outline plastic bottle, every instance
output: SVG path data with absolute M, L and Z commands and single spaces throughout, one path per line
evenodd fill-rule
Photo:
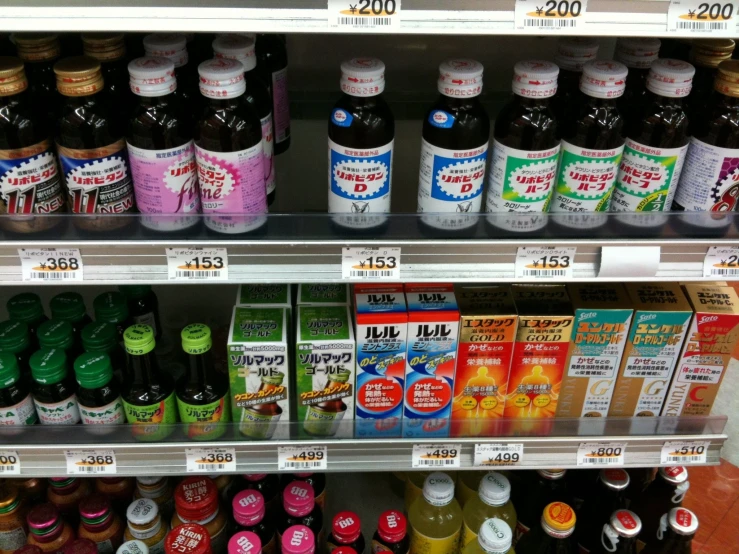
M 282 536 L 281 541 L 281 550 L 282 554 L 314 554 L 316 551 L 316 539 L 315 535 L 311 529 L 304 525 L 295 525 L 288 528 Z
M 26 517 L 28 510 L 28 505 L 25 500 L 21 497 L 19 490 L 9 480 L 4 483 L 0 483 L 0 554 L 13 554 L 14 551 L 26 544 L 28 532 L 28 526 L 26 521 Z
M 639 536 L 639 546 L 649 545 L 654 539 L 660 526 L 661 514 L 667 514 L 672 508 L 680 507 L 685 495 L 690 487 L 688 471 L 684 466 L 672 466 L 670 467 L 661 467 L 654 481 L 634 501 L 629 508 L 638 515 L 642 523 L 642 531 Z
M 537 470 L 534 478 L 528 481 L 526 486 L 519 488 L 514 499 L 517 516 L 517 523 L 514 532 L 514 545 L 533 528 L 537 527 L 545 506 L 554 502 L 566 503 L 570 507 L 572 500 L 565 480 L 566 470 L 557 469 Z
M 691 51 L 690 60 L 695 68 L 695 74 L 693 78 L 692 87 L 687 102 L 686 110 L 691 121 L 701 116 L 709 106 L 714 89 L 714 82 L 717 76 L 720 63 L 727 60 L 731 60 L 735 45 L 734 40 L 727 38 L 723 39 L 697 39 L 693 41 Z
M 120 285 L 119 290 L 127 297 L 130 317 L 132 318 L 134 323 L 149 325 L 154 331 L 156 340 L 161 339 L 162 327 L 160 320 L 158 298 L 152 289 L 151 285 Z
M 689 554 L 693 553 L 692 541 L 699 528 L 698 517 L 691 511 L 681 507 L 672 509 L 661 517 L 659 529 L 657 533 L 658 542 L 650 540 L 649 546 L 642 550 L 642 554 Z
M 348 547 L 353 548 L 358 554 L 364 554 L 366 545 L 365 539 L 362 533 L 360 517 L 355 513 L 348 511 L 343 511 L 336 514 L 333 519 L 331 532 L 327 539 L 327 547 L 330 553 L 341 547 Z
M 408 554 L 410 550 L 410 540 L 407 534 L 407 521 L 405 517 L 401 512 L 394 510 L 389 510 L 382 513 L 379 518 L 377 529 L 372 539 L 370 552 L 373 554 L 380 554 L 387 552 L 394 554 Z
M 107 322 L 93 322 L 84 327 L 81 334 L 82 346 L 85 352 L 100 354 L 106 354 L 109 358 L 116 378 L 121 384 L 126 371 L 126 358 L 125 353 L 119 341 L 119 337 L 115 325 Z
M 325 511 L 326 501 L 326 475 L 323 473 L 307 473 L 303 472 L 285 476 L 284 479 L 285 488 L 293 481 L 303 481 L 309 484 L 313 488 L 315 503 L 322 511 Z
M 124 541 L 138 540 L 145 544 L 150 554 L 164 554 L 164 541 L 170 529 L 168 521 L 162 519 L 159 512 L 159 508 L 154 500 L 147 498 L 142 498 L 131 502 L 126 511 L 127 526 L 124 532 Z
M 171 60 L 174 64 L 174 68 L 177 85 L 176 95 L 181 101 L 182 105 L 189 106 L 199 106 L 200 96 L 197 86 L 198 82 L 197 62 L 189 63 L 189 56 L 187 48 L 187 39 L 184 33 L 155 33 L 144 36 L 143 43 L 145 53 L 147 57 L 165 58 Z
M 154 500 L 159 508 L 161 518 L 166 522 L 170 521 L 174 511 L 174 492 L 168 477 L 138 477 L 135 491 L 134 498 L 146 498 Z
M 196 523 L 185 523 L 172 529 L 165 539 L 165 554 L 218 554 L 219 552 L 215 548 L 211 548 L 211 539 L 207 529 L 203 526 Z
M 463 510 L 467 503 L 470 499 L 477 498 L 481 480 L 487 475 L 488 471 L 464 471 L 460 473 L 456 483 L 455 492 L 455 497 Z
M 261 541 L 259 536 L 254 533 L 246 531 L 241 531 L 231 537 L 228 544 L 228 554 L 260 554 L 265 551 L 261 547 Z
M 13 33 L 12 39 L 16 46 L 18 56 L 24 63 L 32 100 L 35 105 L 42 106 L 48 115 L 47 121 L 54 121 L 56 117 L 56 110 L 59 104 L 58 97 L 56 93 L 56 80 L 53 68 L 61 53 L 61 46 L 57 35 L 49 33 Z
M 120 342 L 124 342 L 124 331 L 134 323 L 130 315 L 128 309 L 128 303 L 126 298 L 122 293 L 115 291 L 109 291 L 96 296 L 93 302 L 93 307 L 96 321 L 108 322 L 116 326 Z
M 49 486 L 46 492 L 46 499 L 53 504 L 67 523 L 76 528 L 79 522 L 79 505 L 82 499 L 90 494 L 90 481 L 86 479 L 63 477 L 51 478 L 48 480 Z
M 97 60 L 101 65 L 101 71 L 105 84 L 105 88 L 108 93 L 110 102 L 124 110 L 129 108 L 131 96 L 128 81 L 126 51 L 123 33 L 82 33 L 83 54 Z
M 461 554 L 515 554 L 512 547 L 513 533 L 511 527 L 503 520 L 496 518 L 491 518 L 484 521 L 479 528 L 476 539 L 465 546 L 461 549 Z
M 646 80 L 652 64 L 659 56 L 661 41 L 656 38 L 621 37 L 617 41 L 614 59 L 628 67 L 628 75 L 625 92 L 619 99 L 617 103 L 622 115 L 628 113 L 637 104 L 641 102 L 646 93 Z
M 517 521 L 516 511 L 510 499 L 511 493 L 511 485 L 507 478 L 498 472 L 488 472 L 482 480 L 479 487 L 479 494 L 465 505 L 463 512 L 464 523 L 460 543 L 460 550 L 477 539 L 477 532 L 486 520 L 496 518 L 504 521 L 510 529 L 515 529 Z
M 630 483 L 630 477 L 624 469 L 604 469 L 600 471 L 595 490 L 591 496 L 584 502 L 580 512 L 580 523 L 575 537 L 580 553 L 585 554 L 596 551 L 601 542 L 601 536 L 604 525 L 608 524 L 613 514 L 619 510 L 625 509 L 627 504 L 625 494 L 626 489 Z
M 83 298 L 79 293 L 73 292 L 66 292 L 57 295 L 52 298 L 50 302 L 50 308 L 52 319 L 56 320 L 69 322 L 72 327 L 75 341 L 76 351 L 82 351 L 81 336 L 81 332 L 84 327 L 93 321 L 87 314 Z
M 149 550 L 145 543 L 139 540 L 131 540 L 123 543 L 117 550 L 116 554 L 149 554 Z
M 53 504 L 47 503 L 34 506 L 29 512 L 27 518 L 29 530 L 28 544 L 38 546 L 44 553 L 57 554 L 68 544 L 72 542 L 75 538 L 75 534 L 71 526 L 62 519 L 59 512 Z
M 97 494 L 92 494 L 83 499 L 79 504 L 80 518 L 80 524 L 78 530 L 78 537 L 88 539 L 96 543 L 98 554 L 114 554 L 123 541 L 124 527 L 119 517 L 113 510 L 110 500 L 105 495 Z
M 639 518 L 635 513 L 628 510 L 623 509 L 614 512 L 611 516 L 609 521 L 600 531 L 599 542 L 592 551 L 601 554 L 637 554 L 637 545 L 636 540 L 642 528 L 641 522 Z
M 175 513 L 172 518 L 172 530 L 170 534 L 175 532 L 175 528 L 182 524 L 191 522 L 201 525 L 206 529 L 211 542 L 211 548 L 215 554 L 224 554 L 227 550 L 228 538 L 228 517 L 225 511 L 220 509 L 218 491 L 214 482 L 209 477 L 189 477 L 178 484 L 175 490 Z
M 81 345 L 75 343 L 74 329 L 71 324 L 67 321 L 51 319 L 39 326 L 37 337 L 41 348 L 54 348 L 64 351 L 70 361 L 74 360 L 81 352 Z
M 545 507 L 541 519 L 541 524 L 522 537 L 516 545 L 516 554 L 574 554 L 577 549 L 572 537 L 575 530 L 576 518 L 575 513 L 569 505 L 561 502 L 552 502 Z
M 232 502 L 233 516 L 239 530 L 243 531 L 247 531 L 257 535 L 260 540 L 261 549 L 264 554 L 275 554 L 277 551 L 277 541 L 274 526 L 271 518 L 265 517 L 267 512 L 263 495 L 257 490 L 249 489 L 237 493 Z
M 265 501 L 266 511 L 270 518 L 274 516 L 281 506 L 281 491 L 279 477 L 275 474 L 244 474 L 238 484 L 240 489 L 259 491 Z M 317 497 L 316 502 L 319 503 Z
M 82 423 L 86 425 L 120 425 L 125 423 L 126 419 L 120 394 L 119 384 L 113 377 L 113 371 L 110 359 L 106 354 L 86 353 L 78 357 L 74 363 L 74 369 L 78 386 L 77 397 Z
M 31 356 L 30 363 L 33 378 L 32 391 L 35 407 L 41 423 L 45 425 L 70 424 L 80 423 L 80 416 L 79 407 L 76 395 L 77 385 L 67 366 L 67 358 L 63 350 L 42 348 Z
M 279 542 L 284 545 L 283 536 L 288 529 L 297 525 L 303 525 L 312 530 L 315 537 L 315 546 L 323 545 L 323 514 L 321 508 L 316 505 L 313 487 L 303 481 L 292 481 L 285 489 L 283 493 L 283 509 L 276 519 L 276 528 Z
M 135 486 L 135 479 L 131 477 L 101 477 L 95 479 L 94 489 L 98 493 L 106 495 L 110 500 L 116 513 L 125 514 L 127 509 L 133 498 Z
M 30 374 L 29 362 L 32 354 L 35 350 L 32 345 L 31 338 L 27 325 L 21 321 L 15 320 L 0 322 L 0 352 L 9 353 L 15 356 L 22 374 L 26 376 Z
M 32 425 L 38 422 L 38 418 L 31 392 L 29 379 L 21 376 L 17 360 L 12 354 L 5 352 L 0 352 L 0 427 L 14 425 Z
M 286 43 L 286 36 L 282 34 L 258 34 L 256 44 L 256 51 L 258 63 L 261 67 L 260 73 L 268 87 L 272 96 L 275 145 L 275 155 L 279 155 L 285 152 L 290 147 L 291 133 L 291 127 L 289 107 L 288 84 L 288 61 Z
M 45 314 L 40 298 L 37 294 L 30 292 L 25 292 L 13 296 L 7 301 L 6 306 L 10 320 L 19 321 L 25 323 L 31 336 L 31 340 L 35 350 L 38 346 L 36 335 L 38 326 L 48 319 Z
M 410 526 L 410 551 L 414 553 L 445 554 L 452 552 L 457 552 L 463 521 L 462 511 L 454 496 L 454 482 L 447 474 L 437 472 L 429 475 L 424 483 L 423 496 L 414 501 L 409 510 L 408 519 Z
M 308 435 L 321 436 L 331 436 L 335 435 L 348 408 L 341 398 L 323 401 L 316 404 L 311 404 L 308 408 L 305 421 L 303 423 L 303 428 Z M 328 375 L 325 388 L 326 391 L 338 389 L 347 383 L 351 374 L 348 370 L 344 372 Z
M 552 105 L 558 120 L 563 123 L 570 109 L 578 98 L 584 64 L 596 60 L 600 44 L 595 39 L 588 37 L 568 37 L 559 40 L 557 44 L 557 52 L 554 58 L 554 62 L 559 68 L 557 93 L 552 100 Z

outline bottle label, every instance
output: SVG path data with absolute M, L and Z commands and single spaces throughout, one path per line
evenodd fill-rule
M 19 403 L 13 406 L 0 408 L 0 426 L 11 425 L 32 425 L 36 423 L 38 419 L 32 396 L 29 394 L 26 398 Z
M 454 116 L 446 111 L 440 110 L 434 110 L 429 114 L 428 121 L 432 126 L 439 128 L 449 129 L 453 126 L 456 120 Z
M 96 543 L 98 554 L 114 554 L 115 550 L 113 547 L 113 542 L 109 539 L 107 539 Z
M 452 535 L 440 538 L 427 536 L 419 532 L 413 527 L 411 527 L 410 534 L 410 551 L 416 554 L 447 554 L 457 552 L 460 535 L 459 529 Z
M 61 402 L 55 403 L 42 403 L 34 399 L 36 410 L 41 424 L 51 425 L 64 424 L 75 424 L 80 422 L 80 414 L 76 395 L 73 395 Z
M 128 158 L 125 141 L 122 139 L 108 146 L 92 149 L 71 149 L 57 145 L 62 170 L 70 199 L 72 212 L 82 214 L 115 214 L 128 212 L 134 210 L 134 189 L 128 165 Z
M 22 526 L 13 529 L 0 531 L 0 551 L 8 552 L 8 553 L 16 551 L 26 544 L 27 536 Z
M 471 542 L 477 539 L 478 534 L 474 531 L 468 526 L 466 521 L 464 521 L 461 532 L 460 543 L 460 550 L 464 549 L 465 546 Z
M 101 407 L 87 407 L 80 405 L 80 411 L 82 423 L 88 425 L 116 425 L 125 423 L 126 419 L 123 408 L 123 401 L 119 398 L 113 402 Z
M 241 420 L 239 428 L 241 433 L 249 437 L 257 439 L 271 439 L 274 433 L 282 413 L 276 414 L 265 414 L 257 412 L 259 405 L 253 408 L 248 408 L 241 410 Z
M 330 412 L 318 409 L 314 406 L 308 406 L 303 426 L 305 431 L 311 435 L 322 436 L 334 436 L 338 430 L 340 422 L 343 420 L 346 410 L 335 412 Z
M 274 192 L 276 185 L 276 177 L 274 169 L 274 144 L 273 123 L 272 112 L 265 117 L 261 119 L 263 158 L 264 178 L 267 194 Z
M 123 399 L 123 402 L 126 418 L 129 424 L 156 423 L 162 423 L 167 424 L 176 422 L 176 414 L 177 410 L 175 393 L 173 392 L 167 398 L 160 402 L 152 405 L 140 406 L 130 404 Z
M 227 396 L 216 401 L 202 405 L 193 405 L 177 399 L 177 403 L 181 423 L 194 423 L 198 422 L 202 423 L 215 422 L 226 420 L 229 408 L 227 404 Z
M 353 116 L 348 112 L 342 109 L 336 108 L 333 112 L 331 118 L 332 123 L 340 127 L 344 127 L 346 128 L 350 127 L 353 121 Z
M 515 546 L 522 537 L 530 531 L 530 527 L 529 527 L 524 524 L 519 520 L 518 520 L 515 527 L 514 532 L 513 545 Z
M 272 73 L 272 88 L 273 102 L 275 139 L 276 143 L 280 143 L 290 138 L 290 120 L 288 90 L 287 71 L 287 67 L 283 69 Z
M 56 159 L 47 140 L 35 145 L 24 148 L 8 150 L 0 150 L 0 193 L 8 214 L 47 214 L 61 212 L 64 207 L 64 196 Z
M 356 149 L 339 145 L 329 139 L 329 213 L 386 213 L 390 211 L 390 197 L 392 174 L 392 155 L 394 140 L 379 148 L 363 149 Z
M 389 548 L 384 544 L 373 539 L 371 543 L 371 554 L 380 554 L 388 552 L 395 554 L 409 554 L 410 550 L 404 553 L 397 553 Z

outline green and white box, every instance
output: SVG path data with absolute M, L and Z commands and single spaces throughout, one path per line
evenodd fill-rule
M 349 305 L 350 301 L 350 293 L 348 284 L 300 284 L 298 290 L 297 305 Z
M 292 308 L 292 285 L 288 284 L 243 284 L 238 286 L 238 291 L 236 301 L 236 305 L 243 305 L 257 307 L 279 307 Z

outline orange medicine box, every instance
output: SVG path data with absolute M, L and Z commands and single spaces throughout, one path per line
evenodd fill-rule
M 661 416 L 700 415 L 709 415 L 731 356 L 732 349 L 739 338 L 739 298 L 732 287 L 704 285 L 686 285 L 684 288 L 689 301 L 695 312 L 669 391 L 662 410 Z
M 451 436 L 489 436 L 495 431 L 494 420 L 503 416 L 509 374 L 517 326 L 517 314 L 509 286 L 473 286 L 459 285 L 454 288 L 460 312 L 460 331 L 457 366 L 454 384 Z
M 571 337 L 574 317 L 569 298 L 564 285 L 512 285 L 512 292 L 519 319 L 504 412 L 506 418 L 551 418 L 555 415 Z

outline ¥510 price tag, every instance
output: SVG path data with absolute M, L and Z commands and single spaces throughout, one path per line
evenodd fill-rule
M 692 34 L 696 34 L 726 31 L 734 31 L 737 25 L 735 5 L 730 1 L 671 0 L 668 11 L 667 32 L 686 32 Z
M 522 443 L 510 444 L 475 444 L 474 463 L 475 467 L 493 468 L 512 467 L 520 466 L 523 458 L 524 445 Z
M 372 29 L 379 29 L 388 30 L 400 27 L 400 16 L 401 0 L 328 0 L 328 14 L 329 26 L 333 28 Z
M 115 475 L 117 471 L 115 454 L 113 450 L 69 450 L 65 451 L 67 470 L 67 475 Z
M 567 247 L 546 246 L 542 247 L 519 247 L 515 263 L 515 278 L 535 278 L 540 279 L 563 278 L 573 278 L 573 265 L 576 251 L 576 247 Z
M 278 471 L 285 471 L 308 470 L 326 470 L 328 458 L 327 453 L 327 449 L 325 445 L 316 446 L 312 445 L 294 446 L 278 447 Z
M 64 249 L 56 248 L 49 248 L 45 249 L 18 249 L 22 267 L 22 280 L 28 282 L 71 282 L 83 280 L 83 264 L 79 249 L 73 248 Z
M 626 447 L 626 443 L 606 443 L 592 442 L 590 443 L 581 443 L 577 453 L 577 465 L 587 467 L 622 466 L 624 463 L 624 454 Z
M 661 449 L 660 464 L 680 465 L 699 464 L 705 464 L 707 461 L 707 453 L 710 442 L 705 441 L 666 441 Z
M 167 248 L 168 279 L 185 281 L 194 280 L 228 280 L 228 257 L 226 248 Z
M 587 9 L 587 0 L 516 0 L 515 7 L 515 27 L 519 30 L 535 31 L 580 30 L 584 27 Z
M 461 468 L 460 462 L 461 444 L 417 444 L 413 446 L 412 459 L 412 468 L 425 468 L 448 469 Z
M 398 247 L 388 248 L 366 247 L 368 248 L 344 247 L 342 253 L 342 278 L 360 280 L 391 280 L 396 281 L 400 279 L 400 255 L 402 250 Z
M 20 459 L 17 452 L 15 451 L 0 450 L 0 476 L 20 475 Z
M 186 448 L 186 472 L 236 472 L 236 456 L 234 448 Z
M 734 247 L 729 246 L 725 247 L 710 247 L 704 260 L 703 273 L 703 277 L 712 277 L 729 278 L 739 276 L 739 247 Z

